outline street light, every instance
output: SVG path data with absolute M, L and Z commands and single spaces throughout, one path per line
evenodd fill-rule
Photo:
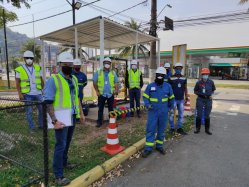
M 72 3 L 71 3 L 67 0 L 66 0 L 71 6 L 72 7 L 73 17 L 73 25 L 75 25 L 75 10 L 79 10 L 81 8 L 82 2 L 79 0 L 77 0 L 75 3 L 75 0 L 72 0 Z

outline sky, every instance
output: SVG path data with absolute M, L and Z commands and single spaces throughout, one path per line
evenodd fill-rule
M 248 35 L 249 27 L 249 21 L 245 22 L 229 24 L 222 24 L 177 28 L 173 31 L 161 31 L 158 33 L 161 40 L 161 50 L 171 50 L 173 45 L 183 44 L 187 44 L 189 49 L 222 47 L 243 46 L 249 46 L 249 39 Z M 2 4 L 7 10 L 15 12 L 19 16 L 19 21 L 7 24 L 12 30 L 26 35 L 30 37 L 37 37 L 50 32 L 72 25 L 72 12 L 34 23 L 34 31 L 32 23 L 27 25 L 11 27 L 11 26 L 31 21 L 34 17 L 35 20 L 56 14 L 71 9 L 71 7 L 66 0 L 32 0 L 30 9 L 23 7 L 20 9 L 15 8 L 6 3 Z M 208 16 L 216 14 L 225 13 L 236 11 L 246 11 L 249 7 L 249 3 L 243 5 L 239 5 L 239 0 L 167 0 L 157 0 L 158 3 L 157 8 L 158 14 L 166 4 L 170 4 L 173 8 L 166 7 L 160 15 L 159 14 L 158 20 L 163 20 L 165 16 L 169 17 L 174 20 L 182 19 L 195 16 Z M 150 0 L 148 0 L 147 4 L 140 5 L 123 13 L 126 16 L 115 16 L 110 19 L 123 23 L 130 20 L 129 16 L 133 17 L 137 22 L 147 23 L 150 18 Z M 101 0 L 93 4 L 116 12 L 118 12 L 144 1 L 144 0 Z M 76 10 L 76 23 L 84 21 L 100 15 L 107 17 L 109 16 L 88 6 Z M 84 1 L 91 2 L 95 0 L 86 0 Z

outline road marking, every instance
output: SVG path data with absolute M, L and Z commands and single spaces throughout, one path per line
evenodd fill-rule
M 228 112 L 225 114 L 232 116 L 237 116 L 238 114 L 239 113 Z
M 239 111 L 240 110 L 240 106 L 238 105 L 232 105 L 232 107 L 228 110 L 235 111 Z

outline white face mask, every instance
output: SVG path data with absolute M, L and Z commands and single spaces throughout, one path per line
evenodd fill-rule
M 135 70 L 136 68 L 137 70 L 137 65 L 132 65 L 131 68 Z
M 108 64 L 104 64 L 104 67 L 108 69 L 110 68 L 110 65 Z
M 33 61 L 34 60 L 28 59 L 26 59 L 27 66 L 28 65 L 32 65 Z

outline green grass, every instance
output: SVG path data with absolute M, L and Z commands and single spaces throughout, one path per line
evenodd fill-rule
M 0 121 L 0 131 L 1 131 L 13 138 L 11 140 L 14 146 L 11 150 L 5 152 L 5 154 L 33 168 L 33 169 L 42 170 L 43 164 L 42 155 L 43 157 L 42 136 L 42 132 L 38 131 L 34 134 L 30 135 L 27 129 L 27 124 L 24 111 L 18 110 L 12 110 L 10 111 L 0 111 L 1 120 Z M 82 174 L 111 158 L 112 157 L 99 149 L 106 144 L 106 129 L 99 130 L 92 125 L 78 125 L 77 123 L 71 146 L 69 152 L 69 161 L 78 165 L 74 170 L 65 170 L 65 176 L 72 180 Z M 25 184 L 31 180 L 39 177 L 39 174 L 14 164 L 5 160 L 0 160 L 0 187 L 9 186 L 16 186 Z M 146 119 L 143 119 L 133 118 L 135 119 L 126 119 L 118 120 L 118 126 L 120 144 L 126 148 L 145 137 L 145 127 Z M 53 182 L 52 164 L 54 144 L 55 144 L 54 131 L 49 129 L 49 157 L 50 179 L 50 186 L 54 185 Z M 193 117 L 187 117 L 183 127 L 186 131 L 190 130 L 193 122 Z M 2 143 L 10 141 L 9 139 L 4 139 L 0 133 L 0 148 L 3 148 Z M 166 138 L 171 138 L 171 135 L 166 134 Z M 0 149 L 0 154 L 2 154 L 2 149 Z M 146 118 L 146 113 L 144 117 Z
M 7 86 L 0 86 L 0 91 L 8 91 L 9 89 Z M 16 88 L 15 87 L 11 87 L 10 86 L 10 90 L 16 90 Z

